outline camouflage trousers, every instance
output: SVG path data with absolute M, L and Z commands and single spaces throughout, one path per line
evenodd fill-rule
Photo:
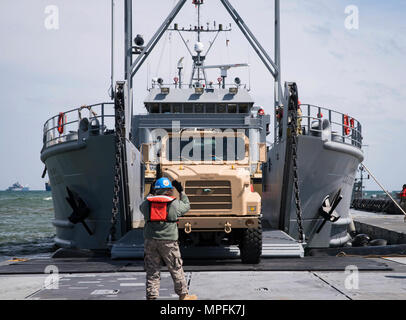
M 182 265 L 183 262 L 181 258 L 178 242 L 176 241 L 167 240 L 145 239 L 144 246 L 144 262 L 146 273 L 146 295 L 147 299 L 154 299 L 159 296 L 160 280 L 160 275 L 161 261 L 163 260 L 168 268 L 174 282 L 174 291 L 180 296 L 188 293 L 186 280 Z

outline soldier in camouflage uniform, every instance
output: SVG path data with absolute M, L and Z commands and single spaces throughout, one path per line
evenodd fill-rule
M 146 296 L 148 300 L 153 300 L 158 298 L 160 285 L 160 275 L 161 259 L 166 264 L 174 282 L 174 289 L 180 300 L 194 300 L 198 298 L 194 295 L 188 295 L 187 285 L 182 265 L 182 261 L 178 243 L 178 227 L 176 222 L 179 217 L 187 213 L 190 209 L 189 199 L 183 191 L 181 184 L 176 180 L 172 183 L 166 178 L 161 178 L 151 185 L 151 192 L 140 206 L 140 209 L 144 216 L 146 223 L 144 229 L 144 246 L 146 277 Z M 180 195 L 180 201 L 173 197 L 173 187 L 175 187 Z

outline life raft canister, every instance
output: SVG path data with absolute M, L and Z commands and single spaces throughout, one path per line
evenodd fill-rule
M 175 221 L 169 221 L 167 220 L 168 210 L 168 205 L 176 199 L 175 197 L 165 196 L 166 195 L 161 195 L 159 196 L 151 196 L 147 197 L 148 202 L 149 200 L 150 206 L 150 217 L 149 221 L 156 222 L 162 221 L 169 222 L 177 222 Z
M 66 117 L 64 113 L 62 112 L 60 112 L 58 118 L 58 125 L 57 129 L 59 133 L 59 134 L 63 134 L 64 130 L 64 126 L 66 122 Z

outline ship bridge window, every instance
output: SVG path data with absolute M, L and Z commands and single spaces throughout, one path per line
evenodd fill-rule
M 151 104 L 149 106 L 149 112 L 152 113 L 159 113 L 160 111 L 159 104 L 155 103 Z
M 237 104 L 228 104 L 228 113 L 237 113 Z
M 191 104 L 185 104 L 184 107 L 184 113 L 193 113 L 193 105 Z
M 213 104 L 206 104 L 206 113 L 215 113 L 215 105 Z
M 194 112 L 197 113 L 204 113 L 204 105 L 202 104 L 195 104 L 194 109 L 195 107 Z
M 226 104 L 219 104 L 217 107 L 217 113 L 226 113 Z
M 239 107 L 239 113 L 248 113 L 249 109 L 248 104 L 240 104 Z
M 162 113 L 170 113 L 171 111 L 171 104 L 164 103 L 166 104 L 162 104 Z
M 180 104 L 174 104 L 173 107 L 173 113 L 181 113 L 182 111 L 182 105 Z
M 190 137 L 185 139 L 171 138 L 166 142 L 166 159 L 170 161 L 240 161 L 245 159 L 245 143 L 243 138 L 237 137 L 209 137 L 205 138 L 195 137 Z

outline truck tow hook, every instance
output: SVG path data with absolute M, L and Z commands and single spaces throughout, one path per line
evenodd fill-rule
M 332 202 L 330 204 L 330 196 L 328 195 L 325 197 L 319 210 L 319 214 L 325 219 L 315 233 L 319 233 L 324 226 L 327 221 L 329 221 L 333 223 L 337 221 L 340 217 L 336 211 L 335 210 L 338 205 L 343 198 L 341 194 L 341 188 L 335 195 L 333 198 Z
M 231 233 L 232 229 L 231 227 L 231 223 L 227 222 L 226 223 L 224 229 L 225 233 L 227 233 L 227 234 Z
M 188 221 L 185 225 L 184 230 L 186 234 L 190 234 L 192 231 L 191 223 L 189 222 Z

